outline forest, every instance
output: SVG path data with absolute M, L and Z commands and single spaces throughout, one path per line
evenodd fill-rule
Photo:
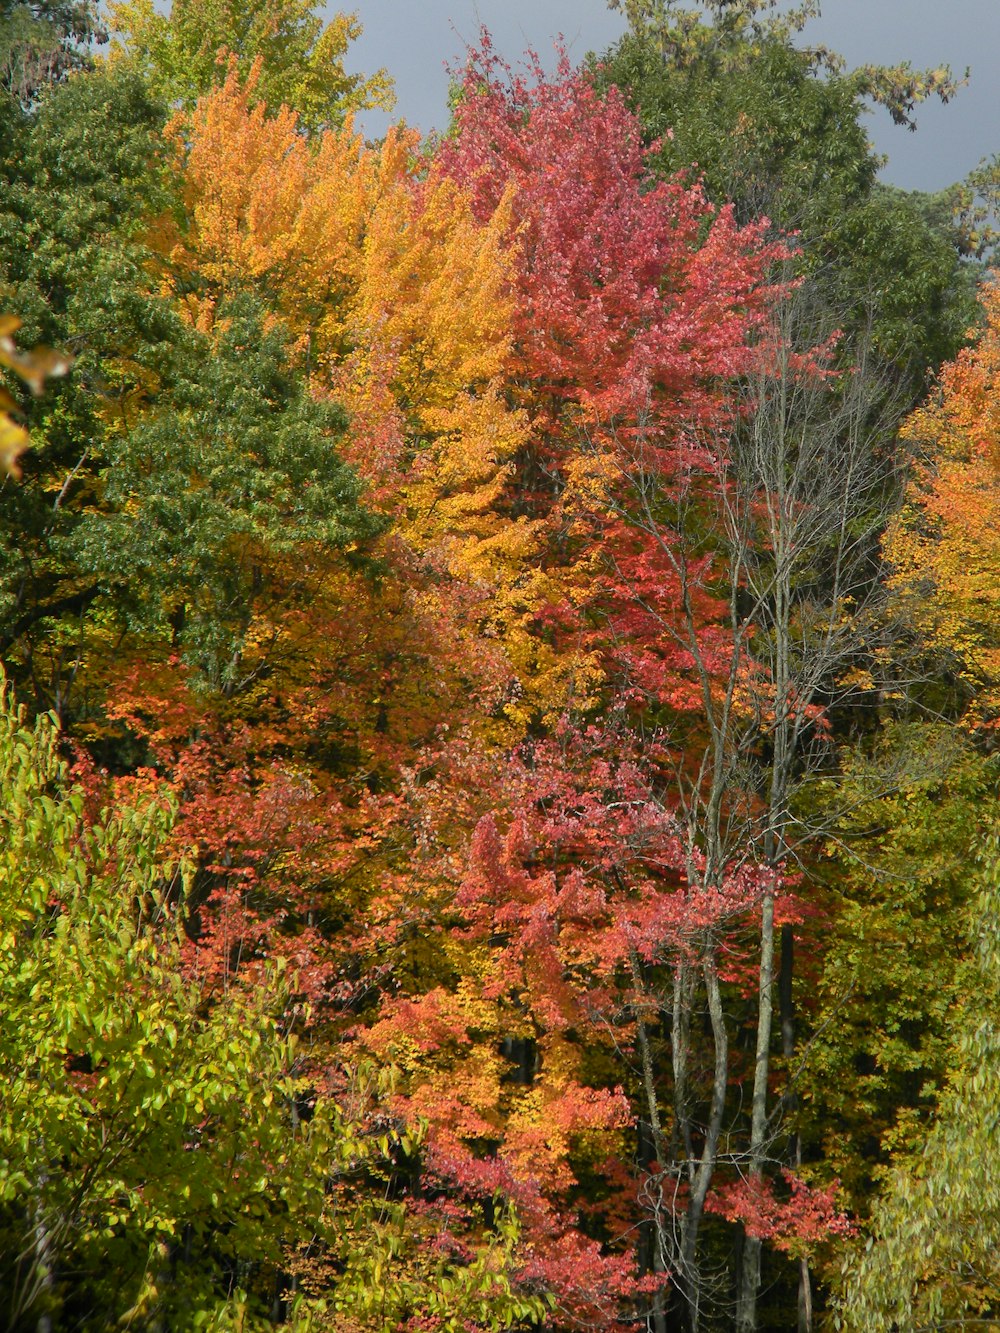
M 930 196 L 885 185 L 864 122 L 873 104 L 912 130 L 924 101 L 962 95 L 951 70 L 849 65 L 808 38 L 817 7 L 764 0 L 610 0 L 628 26 L 615 48 L 572 61 L 562 48 L 506 63 L 485 31 L 452 74 L 449 127 L 424 138 L 400 120 L 377 142 L 356 129 L 356 114 L 393 103 L 386 71 L 349 74 L 360 21 L 298 0 L 0 0 L 0 1326 L 14 1333 L 607 1333 L 899 1333 L 1000 1326 L 1000 290 L 992 275 L 1000 165 Z

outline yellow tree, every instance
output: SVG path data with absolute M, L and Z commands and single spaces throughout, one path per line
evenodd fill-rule
M 974 699 L 968 720 L 995 726 L 1000 710 L 1000 400 L 996 387 L 1000 373 L 1000 287 L 991 282 L 983 291 L 984 326 L 976 342 L 943 369 L 937 394 L 907 420 L 903 433 L 917 448 L 916 472 L 907 503 L 887 538 L 887 551 L 895 570 L 893 584 L 905 599 L 915 623 L 933 644 L 946 652 Z
M 275 106 L 284 104 L 296 110 L 303 126 L 311 130 L 341 123 L 351 111 L 373 107 L 390 108 L 393 101 L 392 82 L 382 69 L 369 78 L 347 72 L 344 62 L 349 46 L 362 32 L 356 14 L 336 13 L 328 23 L 316 14 L 313 0 L 175 0 L 165 15 L 149 0 L 111 0 L 109 14 L 113 40 L 111 61 L 127 63 L 139 71 L 166 102 L 187 108 L 225 78 L 225 56 L 236 56 L 247 68 L 258 58 L 265 62 L 257 96 Z
M 226 81 L 171 127 L 183 189 L 183 223 L 167 218 L 155 228 L 154 243 L 164 260 L 164 289 L 184 307 L 191 322 L 209 333 L 227 296 L 251 286 L 287 330 L 315 394 L 345 403 L 353 417 L 347 454 L 368 481 L 370 498 L 395 520 L 390 544 L 419 575 L 408 599 L 434 624 L 447 624 L 473 652 L 479 667 L 494 660 L 494 688 L 511 701 L 511 675 L 537 674 L 545 649 L 529 632 L 529 623 L 544 593 L 545 577 L 529 565 L 536 542 L 532 523 L 500 512 L 497 504 L 526 431 L 526 416 L 509 405 L 503 388 L 512 353 L 512 264 L 510 200 L 505 197 L 487 221 L 478 221 L 463 188 L 420 156 L 418 137 L 394 128 L 378 148 L 366 147 L 349 124 L 306 140 L 294 112 L 284 107 L 272 114 L 257 98 L 262 70 L 256 63 L 246 80 L 232 61 Z

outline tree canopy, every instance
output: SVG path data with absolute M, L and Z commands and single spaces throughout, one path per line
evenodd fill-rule
M 927 198 L 881 185 L 861 115 L 873 98 L 910 126 L 922 100 L 958 89 L 947 69 L 850 68 L 805 41 L 812 4 L 628 2 L 628 35 L 605 57 L 508 66 L 484 32 L 456 80 L 449 131 L 426 140 L 401 124 L 366 142 L 353 113 L 389 101 L 387 76 L 353 73 L 354 15 L 321 13 L 306 0 L 177 0 L 170 9 L 127 0 L 109 7 L 110 52 L 87 5 L 0 7 L 0 1061 L 0 1318 L 16 1333 L 123 1328 L 395 1333 L 899 1329 L 997 1320 L 994 1174 L 997 636 L 997 288 L 975 252 L 972 190 Z

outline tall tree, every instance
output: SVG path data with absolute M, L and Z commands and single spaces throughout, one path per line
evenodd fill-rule
M 702 178 L 712 200 L 732 200 L 742 222 L 766 216 L 778 227 L 798 236 L 804 270 L 817 277 L 844 328 L 864 329 L 875 315 L 875 348 L 907 386 L 913 404 L 924 389 L 927 371 L 955 354 L 972 319 L 973 284 L 969 268 L 959 260 L 967 245 L 947 214 L 935 213 L 920 196 L 908 196 L 877 183 L 879 159 L 872 150 L 863 123 L 866 101 L 884 104 L 897 122 L 914 129 L 916 108 L 930 96 L 949 100 L 960 86 L 946 68 L 916 71 L 907 66 L 847 68 L 841 58 L 824 47 L 797 45 L 818 5 L 807 4 L 779 12 L 771 3 L 713 3 L 698 11 L 668 0 L 664 3 L 625 4 L 631 31 L 600 65 L 600 77 L 623 88 L 639 114 L 665 173 L 686 169 Z

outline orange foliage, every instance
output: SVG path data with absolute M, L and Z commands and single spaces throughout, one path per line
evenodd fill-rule
M 223 87 L 201 100 L 189 120 L 176 118 L 170 130 L 180 168 L 184 221 L 160 220 L 152 238 L 164 261 L 164 286 L 198 327 L 210 331 L 225 295 L 250 286 L 288 328 L 314 393 L 341 401 L 353 416 L 345 454 L 369 483 L 369 500 L 393 515 L 396 529 L 383 554 L 409 584 L 414 607 L 437 622 L 450 621 L 457 644 L 486 636 L 521 667 L 538 656 L 525 628 L 545 590 L 529 563 L 536 546 L 533 524 L 501 515 L 496 506 L 526 432 L 526 415 L 507 404 L 503 376 L 511 354 L 513 249 L 509 246 L 510 200 L 505 196 L 489 219 L 478 221 L 462 188 L 420 155 L 415 132 L 393 128 L 379 148 L 366 147 L 350 125 L 307 142 L 287 107 L 273 114 L 252 98 L 258 67 L 243 83 L 234 65 Z
M 887 537 L 886 552 L 895 569 L 893 584 L 906 598 L 915 622 L 934 645 L 945 650 L 955 661 L 959 673 L 976 697 L 968 717 L 975 724 L 995 725 L 1000 711 L 1000 393 L 1000 288 L 995 282 L 985 287 L 982 302 L 987 323 L 977 341 L 943 369 L 938 395 L 908 418 L 902 434 L 919 448 L 916 476 L 904 510 Z

